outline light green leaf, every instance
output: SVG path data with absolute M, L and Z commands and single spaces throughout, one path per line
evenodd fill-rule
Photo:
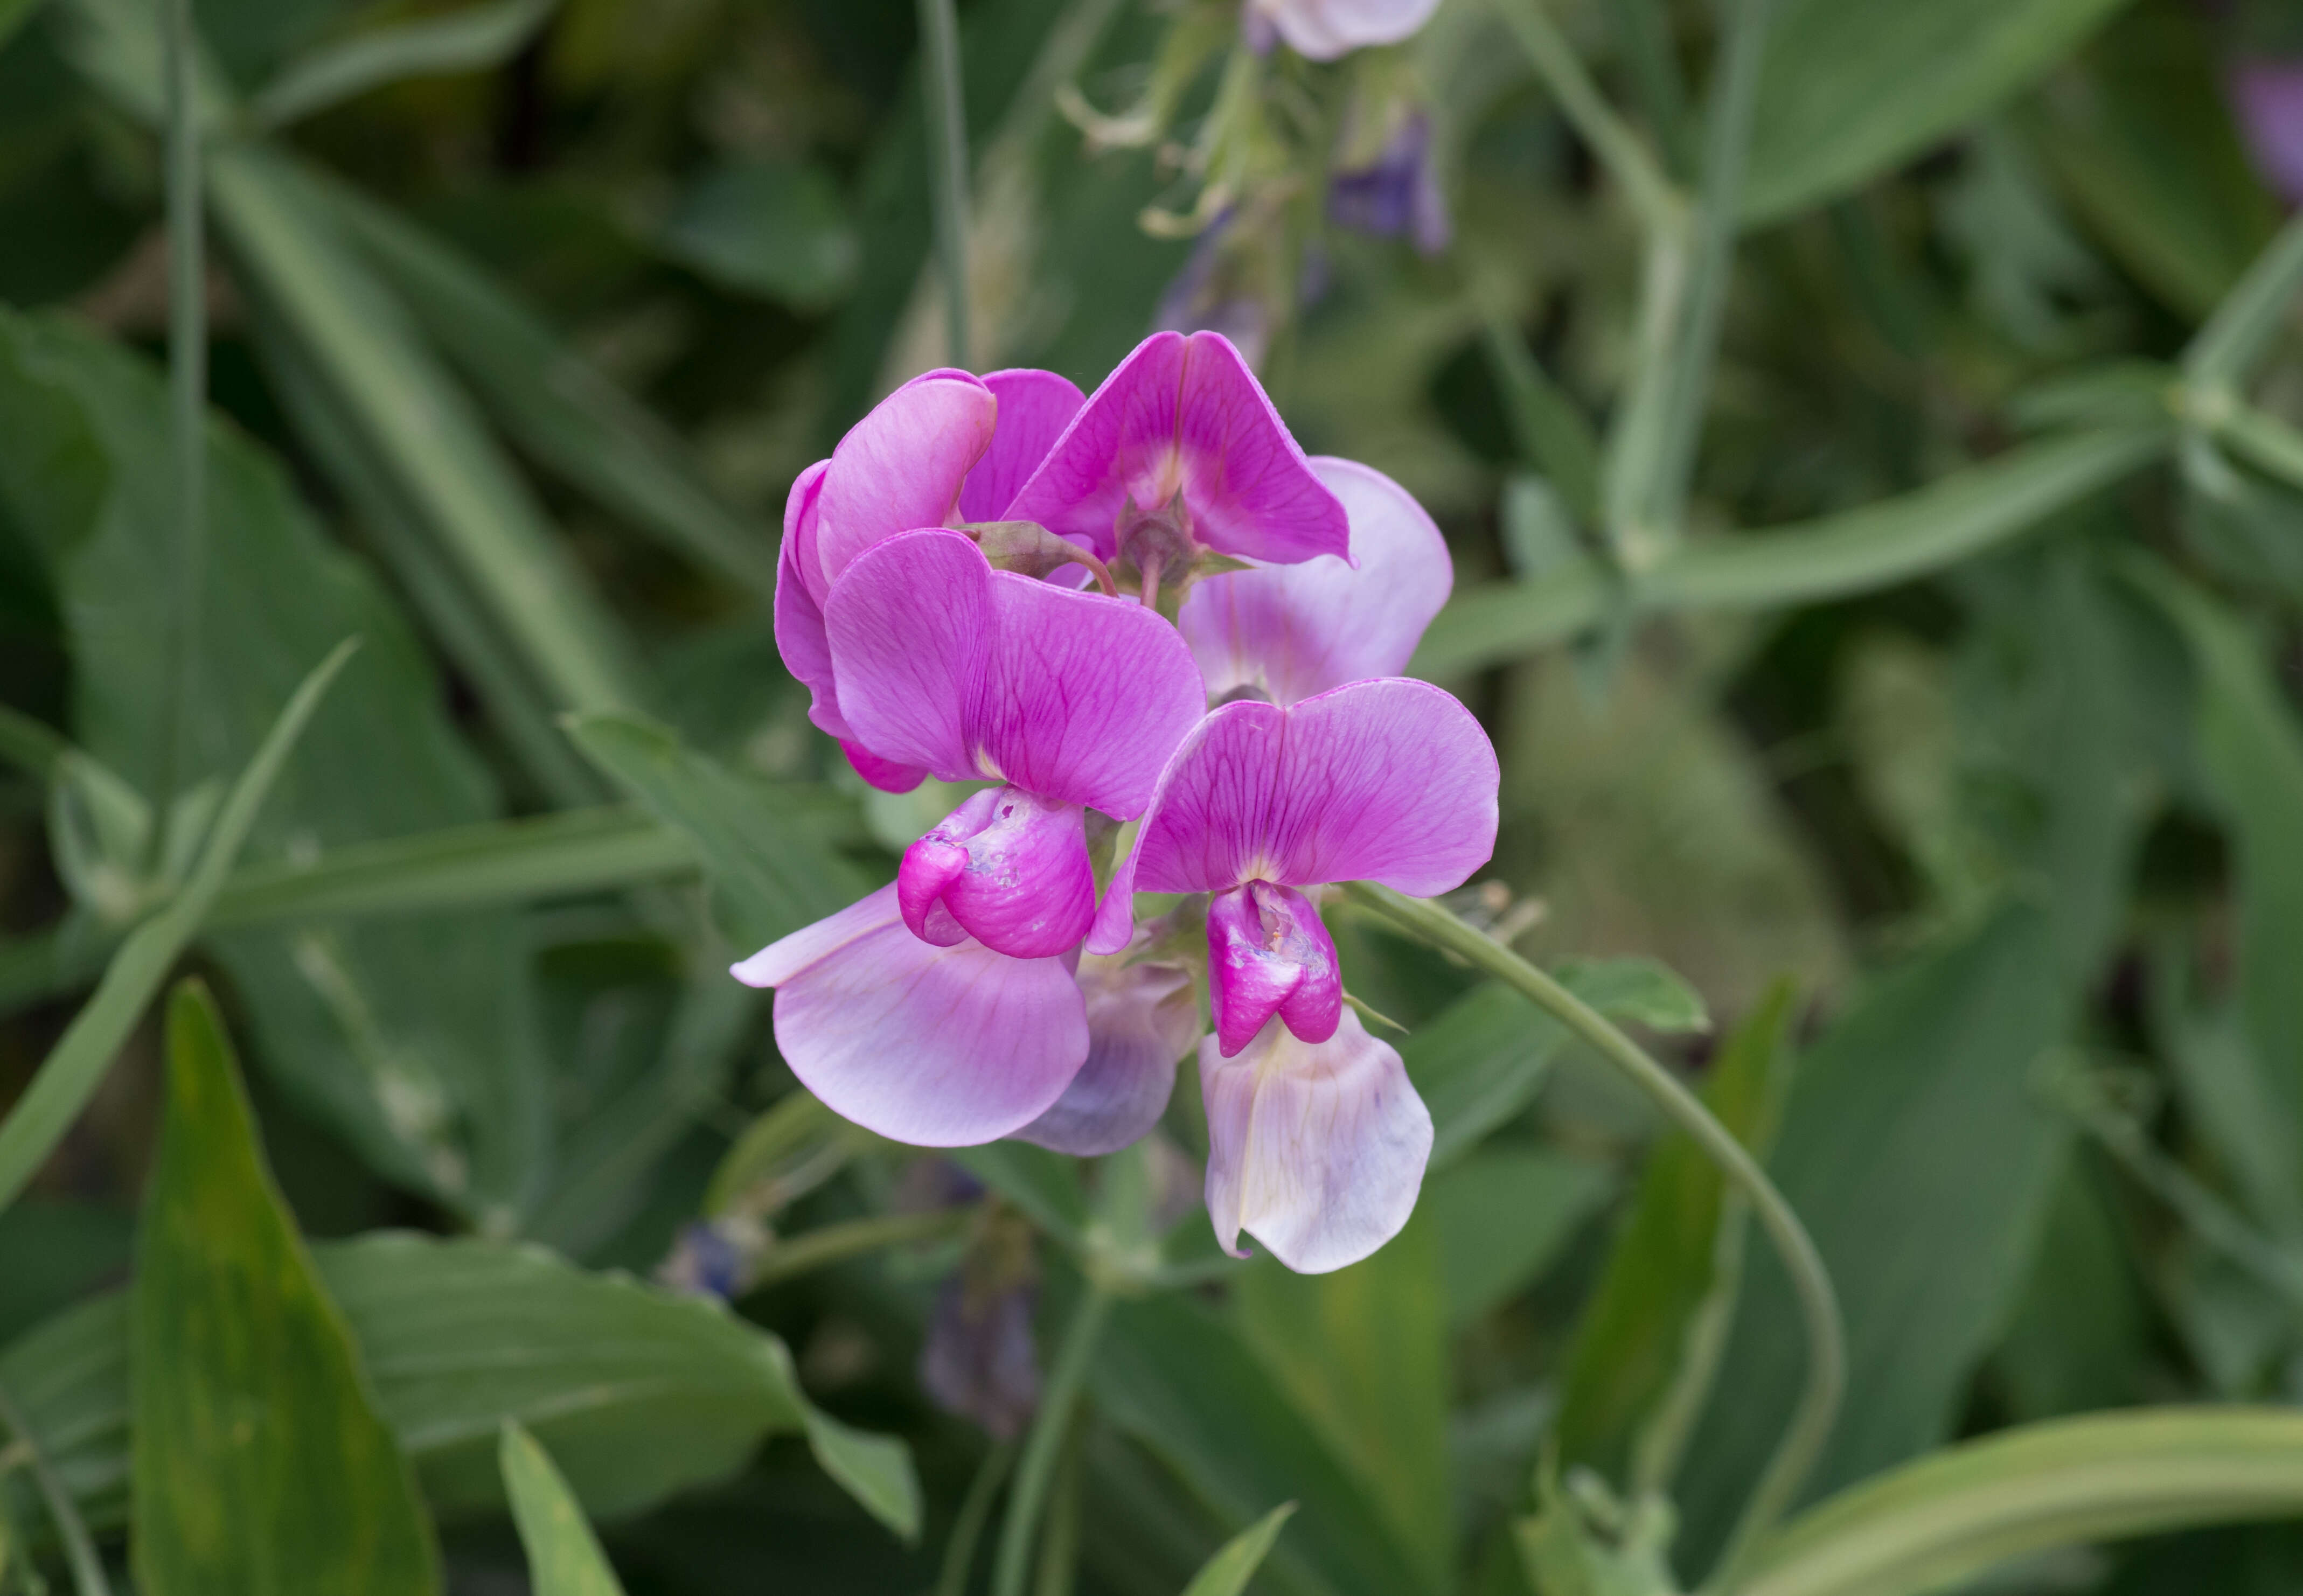
M 134 1509 L 131 1550 L 138 1587 L 151 1596 L 200 1596 L 208 1592 L 308 1592 L 340 1596 L 418 1596 L 439 1589 L 436 1548 L 407 1461 L 377 1412 L 342 1315 L 329 1297 L 264 1162 L 235 1064 L 206 992 L 188 984 L 172 1001 L 168 1019 L 167 1108 L 144 1212 L 131 1305 Z
M 2122 0 L 1935 0 L 1918 5 L 1897 0 L 1778 0 L 1763 71 L 1742 214 L 1747 225 L 1769 222 L 1856 190 L 1934 144 L 2023 89 L 2073 50 L 2122 4 Z
M 827 173 L 814 166 L 744 162 L 720 165 L 696 181 L 683 194 L 662 232 L 661 246 L 669 254 L 730 289 L 772 299 L 801 311 L 821 310 L 842 297 L 855 278 L 859 260 L 858 241 L 843 211 L 838 189 Z
M 2152 1408 L 2055 1421 L 1990 1435 L 1927 1457 L 1834 1497 L 1788 1524 L 1760 1554 L 1739 1596 L 1918 1596 L 1957 1584 L 2009 1560 L 2057 1548 L 2212 1524 L 2303 1516 L 2303 1415 L 2278 1408 Z
M 871 890 L 863 874 L 830 848 L 822 828 L 772 789 L 738 776 L 707 756 L 685 747 L 670 730 L 637 716 L 597 714 L 573 717 L 568 730 L 581 750 L 665 823 L 687 834 L 713 883 L 731 940 L 745 950 L 754 950 L 848 906 Z
M 1497 982 L 1476 987 L 1429 1023 L 1419 1026 L 1398 1044 L 1405 1066 L 1434 1120 L 1434 1144 L 1427 1170 L 1435 1173 L 1462 1157 L 1489 1133 L 1518 1114 L 1533 1100 L 1566 1037 L 1565 1029 L 1520 995 Z
M 1194 1577 L 1181 1596 L 1242 1596 L 1289 1517 L 1296 1511 L 1297 1503 L 1284 1503 L 1225 1544 Z
M 1436 1232 L 1449 1326 L 1457 1330 L 1517 1294 L 1539 1278 L 1608 1194 L 1612 1181 L 1605 1167 L 1547 1151 L 1512 1144 L 1480 1148 L 1446 1170 L 1429 1174 L 1418 1203 Z
M 397 288 L 410 310 L 519 443 L 536 459 L 641 529 L 719 570 L 763 599 L 772 598 L 775 578 L 775 539 L 726 502 L 706 480 L 683 440 L 621 389 L 576 354 L 535 311 L 451 246 L 346 186 L 326 184 L 351 235 Z
M 810 1094 L 802 1091 L 792 1093 L 756 1117 L 730 1147 L 715 1170 L 700 1207 L 704 1216 L 716 1219 L 736 1215 L 767 1218 L 837 1174 L 856 1151 L 875 1144 L 878 1138 L 835 1114 Z
M 2032 1092 L 2033 1065 L 2063 1037 L 2074 993 L 2060 975 L 2050 921 L 2030 907 L 2012 907 L 1879 979 L 1801 1060 L 1768 1170 L 1809 1228 L 1837 1289 L 1849 1336 L 1847 1397 L 1810 1488 L 1824 1491 L 1914 1456 L 1949 1432 L 1968 1381 L 2022 1292 L 2066 1142 L 2065 1127 Z M 1786 1280 L 1770 1251 L 1752 1254 L 1721 1372 L 1679 1477 L 1683 1558 L 1699 1567 L 1717 1547 L 1778 1433 L 1803 1372 L 1805 1354 Z
M 2243 377 L 2283 323 L 2290 319 L 2299 289 L 2303 289 L 2303 223 L 2290 222 L 2259 256 L 2187 346 L 2181 358 L 2184 373 L 2192 382 L 2205 384 L 2234 384 Z
M 1556 1435 L 1561 1458 L 1622 1479 L 1639 1428 L 1651 1419 L 1691 1350 L 1690 1333 L 1708 1298 L 1718 1286 L 1719 1238 L 1726 1210 L 1722 1176 L 1689 1137 L 1673 1132 L 1651 1152 L 1599 1283 L 1584 1306 L 1568 1353 Z M 1780 982 L 1731 1034 L 1700 1088 L 1703 1103 L 1738 1140 L 1762 1156 L 1771 1143 L 1791 1068 L 1786 1033 L 1792 1011 L 1793 988 Z
M 249 113 L 260 127 L 276 129 L 389 83 L 418 77 L 481 72 L 502 63 L 524 46 L 557 5 L 557 0 L 494 0 L 445 13 L 389 26 L 326 45 L 287 67 L 250 101 Z
M 502 1422 L 515 1419 L 547 1446 L 587 1512 L 595 1518 L 639 1512 L 685 1489 L 724 1480 L 742 1467 L 765 1435 L 806 1432 L 828 1469 L 900 1534 L 915 1526 L 897 1507 L 912 1488 L 899 1442 L 856 1436 L 821 1419 L 798 1389 L 781 1343 L 711 1300 L 647 1287 L 619 1274 L 587 1274 L 539 1247 L 385 1233 L 314 1249 L 323 1281 L 340 1305 L 372 1381 L 377 1408 L 417 1467 L 426 1499 L 444 1520 L 501 1511 L 505 1500 L 496 1455 Z M 93 1524 L 119 1525 L 126 1513 L 129 1388 L 123 1298 L 106 1296 L 54 1319 L 0 1353 L 0 1378 L 53 1448 L 58 1469 Z
M 1701 539 L 1680 545 L 1643 577 L 1632 601 L 1641 610 L 1769 608 L 1853 595 L 1906 581 L 1965 560 L 2035 528 L 2046 519 L 2164 454 L 2172 438 L 2172 426 L 2157 424 L 2105 428 L 2021 445 L 1897 498 L 1773 530 Z M 1590 568 L 1573 568 L 1536 583 L 1489 583 L 1458 595 L 1435 620 L 1409 669 L 1430 680 L 1453 677 L 1565 640 L 1600 621 L 1610 597 L 1607 581 Z
M 191 876 L 169 905 L 131 933 L 106 968 L 102 981 L 0 1125 L 0 1208 L 13 1201 L 83 1108 L 177 959 L 196 934 L 293 747 L 356 645 L 348 639 L 319 663 L 287 703 L 254 759 L 235 782 L 211 831 Z
M 547 1452 L 515 1420 L 504 1421 L 499 1451 L 502 1475 L 526 1556 L 535 1596 L 623 1596 L 622 1587 L 580 1507 Z
M 1557 979 L 1582 1001 L 1610 1018 L 1667 1033 L 1700 1032 L 1711 1028 L 1703 999 L 1681 977 L 1654 958 L 1638 957 L 1602 960 L 1567 960 L 1554 972 Z
M 1354 1471 L 1398 1543 L 1416 1559 L 1422 1588 L 1443 1589 L 1450 1580 L 1455 1541 L 1452 1460 L 1446 1430 L 1451 1398 L 1447 1293 L 1438 1237 L 1429 1208 L 1421 1203 L 1405 1229 L 1372 1255 L 1347 1267 L 1320 1275 L 1297 1275 L 1267 1254 L 1239 1272 L 1234 1289 L 1235 1318 L 1242 1338 L 1340 1459 Z

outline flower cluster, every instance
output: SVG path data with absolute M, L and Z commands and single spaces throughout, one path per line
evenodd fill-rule
M 1450 589 L 1451 570 L 1439 532 L 1402 488 L 1364 465 L 1303 454 L 1236 349 L 1218 334 L 1148 338 L 1090 398 L 1046 371 L 930 372 L 886 399 L 795 486 L 788 506 L 775 618 L 782 657 L 812 695 L 811 716 L 873 784 L 904 791 L 928 776 L 986 784 L 907 849 L 893 883 L 736 966 L 740 980 L 774 989 L 778 1046 L 799 1078 L 836 1112 L 896 1141 L 944 1147 L 1016 1136 L 1069 1153 L 1108 1153 L 1145 1136 L 1165 1110 L 1178 1060 L 1196 1042 L 1209 1127 L 1208 1207 L 1227 1249 L 1244 1229 L 1296 1270 L 1330 1270 L 1368 1254 L 1405 1224 L 1420 1185 L 1432 1127 L 1396 1052 L 1351 1012 L 1319 899 L 1329 884 L 1370 879 L 1419 896 L 1454 889 L 1489 858 L 1497 830 L 1497 764 L 1483 730 L 1446 692 L 1397 675 Z M 1139 925 L 1136 893 L 1181 895 Z

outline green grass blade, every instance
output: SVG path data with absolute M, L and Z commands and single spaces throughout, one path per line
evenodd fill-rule
M 2303 288 L 2303 219 L 2290 221 L 2222 301 L 2182 353 L 2184 373 L 2197 384 L 2229 384 L 2240 381 L 2286 319 L 2299 288 Z
M 1952 1586 L 2011 1559 L 2069 1546 L 2206 1524 L 2303 1516 L 2303 1414 L 2278 1408 L 2147 1409 L 2051 1422 L 1995 1434 L 1928 1456 L 1831 1498 L 1789 1524 L 1762 1554 L 1736 1596 L 1914 1596 Z
M 323 47 L 290 66 L 254 97 L 249 110 L 259 126 L 275 129 L 342 103 L 378 87 L 414 77 L 479 72 L 501 64 L 523 47 L 557 5 L 557 0 L 495 0 L 492 3 L 364 33 Z
M 1182 1596 L 1241 1596 L 1278 1536 L 1287 1519 L 1295 1512 L 1297 1504 L 1291 1501 L 1279 1506 L 1227 1542 L 1202 1566 L 1186 1587 Z
M 47 1457 L 38 1438 L 5 1391 L 0 1389 L 0 1423 L 14 1446 L 23 1448 L 43 1502 L 63 1549 L 78 1596 L 110 1596 L 110 1585 L 85 1521 Z M 4 1572 L 5 1561 L 0 1558 L 0 1572 Z
M 516 1421 L 507 1419 L 501 1432 L 500 1464 L 506 1491 L 527 1558 L 535 1596 L 624 1596 L 619 1580 L 566 1482 L 544 1449 Z
M 84 1106 L 175 961 L 200 927 L 287 756 L 357 644 L 349 638 L 316 667 L 292 696 L 255 757 L 234 783 L 188 882 L 175 899 L 131 934 L 110 963 L 95 994 L 75 1018 L 0 1127 L 0 1210 L 13 1203 Z

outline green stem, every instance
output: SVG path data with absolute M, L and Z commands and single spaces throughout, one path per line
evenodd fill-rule
M 1628 199 L 1651 232 L 1677 232 L 1683 229 L 1685 204 L 1640 134 L 1607 103 L 1570 45 L 1544 8 L 1543 0 L 1495 0 L 1499 15 L 1516 36 L 1574 130 L 1625 191 Z
M 173 549 L 173 669 L 153 832 L 154 849 L 164 847 L 168 811 L 180 787 L 190 784 L 196 758 L 194 727 L 206 560 L 204 417 L 207 360 L 201 190 L 201 141 L 190 0 L 164 0 L 164 25 L 167 89 L 166 178 L 171 426 L 177 535 Z
M 55 1474 L 18 1408 L 4 1390 L 0 1390 L 0 1422 L 24 1448 L 34 1477 L 63 1546 L 79 1596 L 110 1596 L 110 1587 L 90 1535 L 68 1491 Z
M 962 1230 L 973 1217 L 968 1210 L 943 1210 L 925 1212 L 889 1214 L 830 1225 L 778 1243 L 764 1254 L 746 1284 L 747 1292 L 814 1270 L 892 1246 L 941 1238 Z
M 999 1541 L 992 1589 L 993 1596 L 1025 1596 L 1034 1535 L 1093 1347 L 1111 1302 L 1108 1288 L 1091 1277 L 1072 1317 L 1025 1444 Z
M 917 0 L 930 150 L 930 183 L 939 267 L 943 284 L 948 349 L 953 365 L 968 369 L 971 349 L 966 262 L 969 184 L 964 93 L 954 0 Z
M 965 1596 L 974 1552 L 1000 1487 L 1004 1484 L 1017 1458 L 1017 1447 L 1010 1441 L 1001 1441 L 986 1455 L 966 1495 L 946 1545 L 934 1596 Z
M 1648 531 L 1667 541 L 1675 539 L 1681 528 L 1716 358 L 1738 227 L 1742 182 L 1752 128 L 1771 0 L 1740 0 L 1712 89 L 1691 269 L 1667 372 L 1663 428 L 1641 519 Z
M 1437 903 L 1414 899 L 1374 883 L 1354 882 L 1346 889 L 1353 898 L 1400 928 L 1506 982 L 1561 1021 L 1649 1095 L 1702 1150 L 1750 1203 L 1787 1268 L 1804 1322 L 1810 1358 L 1806 1388 L 1774 1454 L 1755 1487 L 1706 1588 L 1728 1589 L 1740 1568 L 1791 1504 L 1833 1429 L 1844 1382 L 1846 1355 L 1843 1329 L 1829 1274 L 1800 1219 L 1751 1155 L 1679 1080 L 1617 1028 L 1539 968 L 1467 925 Z

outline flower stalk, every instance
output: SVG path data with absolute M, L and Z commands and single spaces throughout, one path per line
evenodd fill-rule
M 1834 1428 L 1845 1381 L 1845 1336 L 1834 1288 L 1814 1244 L 1794 1212 L 1751 1155 L 1677 1078 L 1607 1020 L 1542 971 L 1434 902 L 1414 899 L 1364 881 L 1347 887 L 1351 898 L 1403 931 L 1502 980 L 1558 1019 L 1639 1087 L 1700 1147 L 1750 1205 L 1787 1267 L 1804 1322 L 1810 1354 L 1806 1388 L 1707 1585 L 1708 1591 L 1725 1592 L 1793 1501 Z
M 938 264 L 943 287 L 949 359 L 955 367 L 972 370 L 966 256 L 969 181 L 964 93 L 954 0 L 917 0 L 926 120 L 929 131 L 930 182 Z

